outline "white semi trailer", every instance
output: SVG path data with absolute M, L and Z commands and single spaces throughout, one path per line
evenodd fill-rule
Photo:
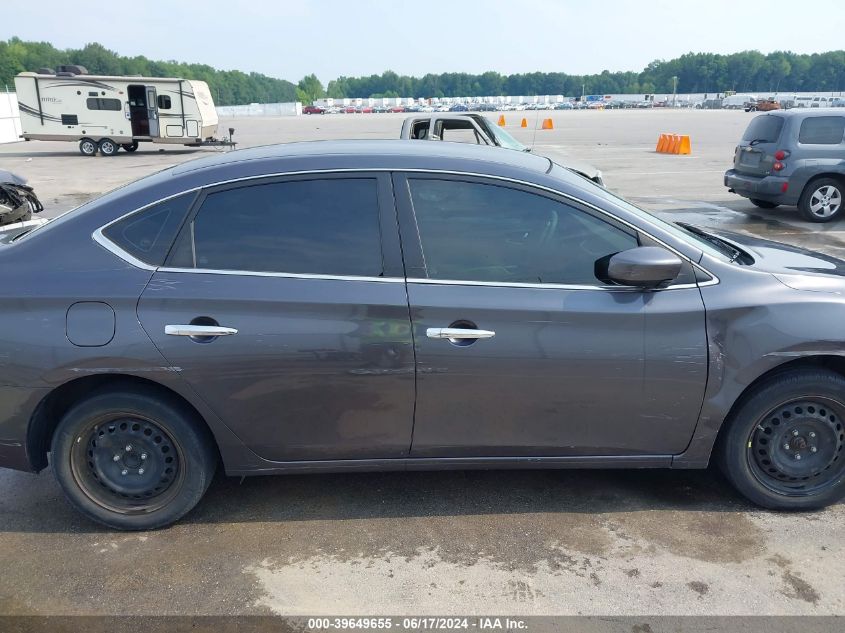
M 77 141 L 82 154 L 92 156 L 99 152 L 106 157 L 115 154 L 121 147 L 129 152 L 136 151 L 140 142 L 190 145 L 227 144 L 214 139 L 218 124 L 217 113 L 207 84 L 202 81 L 174 78 L 90 75 L 81 66 L 63 66 L 53 73 L 43 69 L 37 73 L 29 72 L 20 73 L 15 78 L 21 125 L 21 137 L 27 140 Z

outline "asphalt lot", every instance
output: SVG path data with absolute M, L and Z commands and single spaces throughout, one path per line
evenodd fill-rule
M 845 614 L 845 504 L 821 512 L 790 514 L 762 511 L 746 503 L 713 471 L 524 471 L 291 476 L 240 480 L 218 477 L 197 509 L 175 527 L 144 534 L 123 534 L 102 529 L 77 515 L 64 501 L 49 471 L 37 475 L 0 471 L 0 614 L 419 614 L 752 615 Z M 665 111 L 543 112 L 555 120 L 553 131 L 518 128 L 523 115 L 533 126 L 536 113 L 506 113 L 509 131 L 536 151 L 590 162 L 602 169 L 609 188 L 666 217 L 707 225 L 718 225 L 845 256 L 845 238 L 841 225 L 812 225 L 799 220 L 795 209 L 761 210 L 724 190 L 721 178 L 750 115 L 740 111 Z M 136 153 L 86 159 L 69 143 L 32 142 L 0 145 L 0 166 L 26 176 L 44 202 L 48 218 L 132 179 L 218 150 L 144 146 Z M 294 118 L 221 120 L 221 132 L 232 126 L 240 146 L 325 138 L 396 138 L 403 115 L 333 115 Z M 692 156 L 658 155 L 653 150 L 660 132 L 691 134 Z

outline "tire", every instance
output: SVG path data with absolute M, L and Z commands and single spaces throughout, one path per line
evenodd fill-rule
M 82 154 L 86 156 L 95 156 L 98 150 L 98 146 L 96 142 L 91 139 L 83 138 L 79 144 L 79 149 Z
M 105 138 L 99 141 L 98 148 L 102 156 L 112 156 L 116 154 L 119 150 L 119 145 L 112 140 L 107 138 Z
M 743 495 L 757 505 L 774 510 L 809 510 L 823 508 L 843 498 L 845 492 L 845 378 L 833 372 L 820 369 L 784 372 L 765 381 L 746 398 L 726 423 L 718 449 L 719 465 L 726 476 Z
M 803 191 L 798 204 L 799 211 L 806 220 L 813 222 L 828 222 L 842 218 L 845 199 L 843 183 L 838 180 L 831 178 L 820 178 L 809 182 Z
M 763 209 L 773 209 L 779 206 L 778 203 L 771 202 L 763 200 L 757 199 L 750 199 L 750 202 L 756 206 Z
M 135 152 L 138 148 L 139 145 L 137 141 L 132 142 L 134 143 L 128 144 L 121 144 L 121 146 L 125 151 L 130 153 Z
M 150 389 L 133 386 L 100 392 L 73 406 L 61 420 L 52 438 L 51 463 L 54 474 L 71 504 L 88 518 L 112 528 L 123 530 L 145 530 L 163 527 L 180 519 L 199 502 L 211 481 L 217 465 L 217 454 L 210 434 L 194 412 L 176 398 Z

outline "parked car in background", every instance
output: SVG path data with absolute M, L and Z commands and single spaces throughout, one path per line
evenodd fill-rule
M 497 468 L 704 468 L 713 459 L 742 494 L 763 507 L 798 511 L 833 504 L 845 495 L 845 377 L 841 360 L 845 314 L 845 261 L 750 237 L 667 223 L 538 155 L 453 143 L 350 141 L 257 147 L 183 163 L 107 194 L 0 247 L 1 365 L 0 466 L 36 472 L 50 465 L 69 502 L 89 518 L 116 529 L 151 529 L 177 521 L 199 502 L 220 465 L 231 476 L 338 471 Z
M 466 105 L 462 104 L 453 104 L 449 109 L 450 112 L 466 112 L 468 111 L 468 107 Z
M 573 109 L 573 105 L 571 102 L 567 101 L 562 101 L 564 102 L 557 103 L 554 108 L 556 110 L 571 110 Z
M 781 103 L 773 98 L 769 98 L 767 99 L 759 99 L 756 101 L 749 102 L 745 108 L 746 112 L 758 111 L 763 112 L 772 111 L 781 109 Z
M 484 115 L 473 113 L 451 113 L 429 116 L 413 116 L 405 119 L 400 134 L 400 139 L 408 140 L 447 141 L 491 146 L 528 153 L 532 150 L 519 142 L 503 128 L 495 124 Z M 602 172 L 594 166 L 583 162 L 555 156 L 555 161 L 561 165 L 604 187 Z
M 769 209 L 782 205 L 797 205 L 804 219 L 814 222 L 829 222 L 843 217 L 843 196 L 845 192 L 845 113 L 829 110 L 819 110 L 806 108 L 775 112 L 755 117 L 750 123 L 735 151 L 734 166 L 725 173 L 724 182 L 730 191 L 747 198 L 758 207 Z
M 314 105 L 310 105 L 302 107 L 302 113 L 310 115 L 311 114 L 325 114 L 326 110 L 322 107 Z

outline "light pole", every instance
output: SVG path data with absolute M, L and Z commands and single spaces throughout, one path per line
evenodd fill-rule
M 673 109 L 676 105 L 676 103 L 677 87 L 678 78 L 677 76 L 673 76 L 672 78 L 673 82 Z

